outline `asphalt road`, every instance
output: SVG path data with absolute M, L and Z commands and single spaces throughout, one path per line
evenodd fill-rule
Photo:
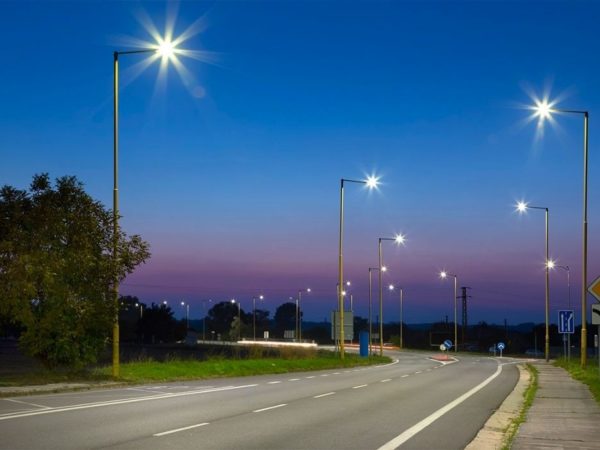
M 100 448 L 123 449 L 362 449 L 462 449 L 475 435 L 491 414 L 512 390 L 518 379 L 518 372 L 512 359 L 460 356 L 458 363 L 444 364 L 431 360 L 425 354 L 407 353 L 389 353 L 398 360 L 393 364 L 363 368 L 177 383 L 0 399 L 0 449 L 77 449 Z

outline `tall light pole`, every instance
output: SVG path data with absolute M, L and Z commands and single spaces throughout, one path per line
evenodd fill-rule
M 343 283 L 343 242 L 344 220 L 344 182 L 363 184 L 365 185 L 370 189 L 375 189 L 378 185 L 379 178 L 374 176 L 370 176 L 365 180 L 340 179 L 340 204 L 339 235 L 338 269 L 338 286 L 337 293 L 338 299 L 339 317 L 338 321 L 339 325 L 339 336 L 337 336 L 340 342 L 340 358 L 343 360 L 345 356 L 344 341 L 344 318 L 342 289 L 341 287 Z
M 376 268 L 369 267 L 368 271 L 369 277 L 369 355 L 373 354 L 372 353 L 372 333 L 373 335 L 372 328 L 372 271 L 379 271 L 379 267 L 374 267 Z M 384 272 L 388 269 L 384 265 L 381 270 Z
M 404 244 L 405 238 L 403 234 L 398 234 L 393 238 L 378 238 L 378 265 L 379 269 L 378 273 L 379 293 L 379 329 L 380 337 L 379 335 L 380 345 L 380 356 L 383 356 L 383 301 L 382 278 L 383 257 L 382 254 L 382 241 L 392 241 L 399 245 Z
M 238 341 L 242 340 L 241 339 L 241 304 L 240 302 L 235 300 L 236 299 L 231 299 L 231 303 L 233 304 L 237 304 L 238 308 Z
M 570 268 L 567 264 L 566 266 L 554 264 L 551 260 L 548 263 L 549 268 L 554 268 L 554 267 L 562 269 L 566 271 L 567 275 L 568 298 L 568 305 L 569 311 L 571 308 L 571 299 L 570 276 Z M 568 361 L 570 360 L 571 344 L 570 340 L 571 333 L 567 333 L 567 347 L 568 347 L 566 355 Z
M 545 285 L 545 360 L 549 362 L 549 349 L 550 345 L 549 330 L 549 261 L 549 209 L 545 207 L 531 206 L 522 201 L 517 203 L 517 209 L 520 213 L 524 213 L 529 209 L 545 210 Z
M 164 40 L 157 47 L 128 51 L 117 51 L 113 52 L 113 120 L 113 228 L 113 259 L 115 267 L 115 271 L 113 283 L 113 301 L 116 308 L 116 312 L 113 324 L 112 373 L 113 377 L 118 377 L 120 373 L 120 361 L 119 357 L 120 337 L 118 315 L 118 307 L 119 281 L 117 268 L 119 259 L 118 249 L 119 237 L 119 208 L 118 175 L 118 160 L 119 112 L 119 56 L 124 55 L 148 53 L 157 53 L 165 59 L 172 57 L 175 52 L 174 46 L 169 40 Z
M 302 289 L 298 290 L 298 295 L 296 305 L 296 335 L 299 342 L 302 338 L 302 317 L 300 311 L 300 306 L 302 295 L 303 292 L 310 293 L 312 289 L 308 288 L 304 288 L 306 289 Z
M 181 301 L 181 306 L 186 308 L 186 330 L 190 329 L 189 328 L 189 303 L 184 302 L 186 301 Z
M 399 287 L 400 310 L 400 349 L 403 349 L 403 288 Z M 393 291 L 396 287 L 392 284 L 390 284 L 389 287 L 390 291 Z
M 454 350 L 457 354 L 458 347 L 458 343 L 457 320 L 457 275 L 448 273 L 445 271 L 440 272 L 440 276 L 443 280 L 449 276 L 454 277 Z
M 585 368 L 587 361 L 587 278 L 588 254 L 588 157 L 589 115 L 588 111 L 560 109 L 554 108 L 555 102 L 537 101 L 533 109 L 540 120 L 551 119 L 552 113 L 558 113 L 583 115 L 583 123 L 584 127 L 583 132 L 583 209 L 582 232 L 582 267 L 581 290 L 581 319 L 582 323 L 581 336 L 581 358 L 580 363 L 582 368 Z
M 206 339 L 206 329 L 205 325 L 206 313 L 206 302 L 211 303 L 212 301 L 211 299 L 205 300 L 207 299 L 203 300 L 202 299 L 203 313 L 203 341 L 207 340 Z
M 252 298 L 253 302 L 253 340 L 256 341 L 256 303 L 257 297 L 261 302 L 264 298 L 263 294 L 258 296 L 258 297 L 255 296 Z

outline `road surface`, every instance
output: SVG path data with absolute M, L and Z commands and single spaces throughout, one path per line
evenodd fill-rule
M 0 399 L 0 449 L 85 449 L 92 448 L 129 449 L 330 449 L 462 449 L 475 435 L 492 413 L 512 390 L 518 378 L 515 360 L 458 355 L 458 362 L 447 364 L 429 359 L 427 354 L 389 352 L 396 361 L 391 364 L 361 368 L 176 383 Z

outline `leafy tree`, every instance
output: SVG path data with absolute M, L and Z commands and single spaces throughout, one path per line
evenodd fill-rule
M 274 317 L 274 324 L 277 335 L 283 337 L 285 330 L 295 330 L 296 322 L 296 304 L 293 302 L 287 302 L 280 305 L 276 310 Z
M 121 342 L 132 341 L 136 339 L 141 332 L 140 327 L 140 321 L 143 316 L 143 310 L 147 308 L 136 296 L 121 296 L 119 299 L 119 317 L 120 339 Z
M 96 361 L 99 354 L 104 348 L 117 310 L 110 294 L 114 279 L 121 280 L 150 256 L 148 245 L 138 236 L 128 237 L 120 230 L 117 237 L 119 260 L 112 258 L 113 236 L 113 214 L 85 192 L 82 184 L 74 177 L 64 177 L 57 179 L 53 187 L 47 174 L 35 175 L 28 191 L 5 186 L 0 189 L 0 301 L 0 316 L 22 325 L 20 344 L 26 353 L 39 359 L 48 366 L 65 365 L 77 367 Z
M 144 337 L 144 341 L 148 343 L 166 343 L 173 342 L 184 339 L 186 334 L 186 326 L 185 321 L 178 321 L 174 318 L 174 314 L 170 307 L 164 304 L 157 305 L 152 303 L 151 307 L 144 310 L 143 316 L 140 320 L 139 325 L 139 330 Z
M 227 340 L 237 340 L 238 336 L 238 314 L 240 314 L 242 325 L 240 335 L 244 336 L 248 335 L 248 324 L 250 327 L 249 332 L 252 333 L 252 313 L 245 313 L 242 309 L 238 312 L 238 304 L 228 301 L 215 304 L 208 312 L 207 317 L 207 329 Z

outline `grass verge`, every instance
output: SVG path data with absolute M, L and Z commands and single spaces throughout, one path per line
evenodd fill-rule
M 511 447 L 515 437 L 522 423 L 524 423 L 526 419 L 527 413 L 531 406 L 535 397 L 538 387 L 538 371 L 532 364 L 526 364 L 526 368 L 530 374 L 530 381 L 529 385 L 523 394 L 524 401 L 519 414 L 516 418 L 512 419 L 506 430 L 502 450 L 509 450 Z
M 598 363 L 596 359 L 590 359 L 585 369 L 582 369 L 580 365 L 579 359 L 573 359 L 569 362 L 564 358 L 559 358 L 554 363 L 556 366 L 561 367 L 568 371 L 573 378 L 582 382 L 587 385 L 596 401 L 600 404 L 600 372 L 598 367 Z

